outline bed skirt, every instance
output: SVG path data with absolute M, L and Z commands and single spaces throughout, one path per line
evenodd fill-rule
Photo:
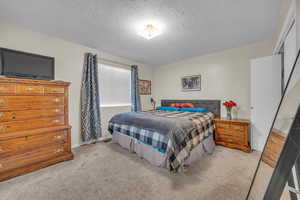
M 160 167 L 167 168 L 168 164 L 166 153 L 162 153 L 152 147 L 141 142 L 134 138 L 121 134 L 117 132 L 114 132 L 112 136 L 112 142 L 118 144 L 129 151 L 133 153 L 136 153 L 139 157 L 144 159 L 151 163 L 152 165 Z M 213 153 L 215 147 L 215 143 L 213 139 L 213 136 L 210 136 L 204 140 L 200 143 L 193 149 L 189 158 L 185 161 L 184 165 L 189 165 L 198 161 L 199 161 L 208 155 Z

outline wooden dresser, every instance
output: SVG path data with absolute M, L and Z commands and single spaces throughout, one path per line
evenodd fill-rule
M 68 89 L 69 83 L 60 81 L 48 81 L 24 79 L 0 78 L 0 181 L 39 169 L 58 162 L 72 159 L 73 155 L 71 151 L 71 129 L 68 118 Z
M 286 138 L 280 131 L 273 129 L 269 138 L 267 141 L 267 143 L 262 157 L 262 161 L 274 168 L 280 156 L 280 154 L 284 146 L 286 139 Z
M 245 152 L 250 152 L 249 137 L 249 131 L 250 121 L 246 120 L 233 120 L 221 119 L 217 118 L 216 120 L 215 118 L 216 129 L 215 136 L 216 144 L 220 145 L 241 150 Z

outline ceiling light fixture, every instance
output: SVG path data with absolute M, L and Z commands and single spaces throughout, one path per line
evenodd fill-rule
M 138 35 L 139 35 L 148 40 L 149 40 L 161 34 L 162 32 L 162 28 L 157 25 L 155 25 L 151 23 L 147 23 L 147 24 L 142 25 L 138 27 Z

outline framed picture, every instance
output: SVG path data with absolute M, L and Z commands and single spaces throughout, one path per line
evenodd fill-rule
M 149 80 L 139 80 L 139 91 L 140 95 L 151 95 L 151 81 Z
M 185 76 L 181 78 L 182 91 L 200 91 L 201 89 L 201 75 L 193 75 L 191 76 Z

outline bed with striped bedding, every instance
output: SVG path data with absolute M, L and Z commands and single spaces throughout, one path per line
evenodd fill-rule
M 111 134 L 115 132 L 134 138 L 143 143 L 151 146 L 159 151 L 159 152 L 167 154 L 168 163 L 169 163 L 167 167 L 172 171 L 177 171 L 183 164 L 185 160 L 189 158 L 191 151 L 199 144 L 209 136 L 213 135 L 215 127 L 213 119 L 214 118 L 214 114 L 210 112 L 206 113 L 178 111 L 164 111 L 152 110 L 154 111 L 140 112 L 132 112 L 117 114 L 110 120 L 108 129 Z

